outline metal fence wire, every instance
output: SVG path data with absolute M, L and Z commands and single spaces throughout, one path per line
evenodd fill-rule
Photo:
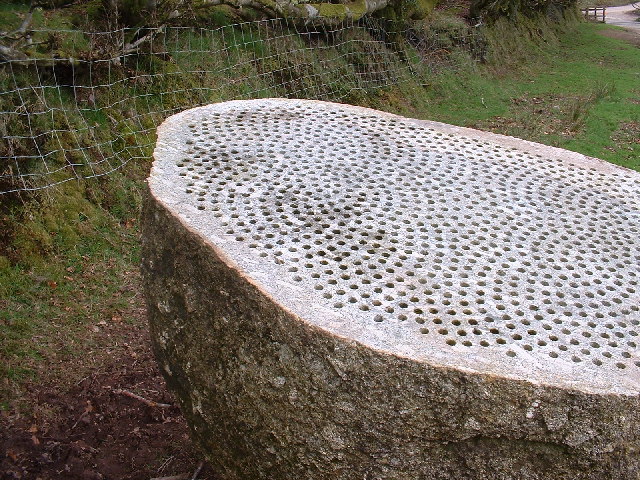
M 68 30 L 35 30 L 29 34 L 40 42 L 58 46 L 71 57 L 53 54 L 0 61 L 0 194 L 38 190 L 69 181 L 106 175 L 134 160 L 148 158 L 152 151 L 156 126 L 167 116 L 187 108 L 227 100 L 274 97 L 356 102 L 364 96 L 439 68 L 456 67 L 452 47 L 473 48 L 474 32 L 468 31 L 455 38 L 449 33 L 418 35 L 411 30 L 393 31 L 382 21 L 366 18 L 357 22 L 347 21 L 331 27 L 304 27 L 283 18 L 230 25 L 213 29 L 170 27 L 152 33 L 131 29 L 102 32 L 83 32 Z

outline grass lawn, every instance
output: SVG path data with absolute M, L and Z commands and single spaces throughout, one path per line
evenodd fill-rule
M 558 36 L 557 41 L 544 45 L 536 51 L 514 55 L 509 64 L 480 65 L 445 77 L 441 84 L 435 83 L 414 112 L 417 116 L 509 135 L 598 157 L 625 167 L 640 170 L 640 47 L 601 34 L 618 31 L 617 27 L 580 23 L 570 32 Z

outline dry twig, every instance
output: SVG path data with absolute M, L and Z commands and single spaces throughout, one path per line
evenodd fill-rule
M 145 398 L 127 390 L 120 389 L 116 389 L 112 391 L 117 394 L 121 394 L 140 401 L 151 407 L 169 408 L 173 406 L 171 404 L 159 403 Z
M 191 478 L 191 480 L 196 480 L 199 474 L 203 467 L 205 462 L 203 461 L 201 461 L 193 474 Z
M 179 475 L 160 477 L 156 477 L 149 479 L 152 480 L 188 480 L 189 476 L 188 474 L 179 474 Z
M 150 42 L 154 39 L 156 35 L 163 33 L 167 25 L 161 25 L 160 27 L 153 29 L 147 34 L 133 42 L 129 44 L 125 44 L 122 54 L 123 56 L 128 54 L 137 52 L 139 48 L 143 43 Z

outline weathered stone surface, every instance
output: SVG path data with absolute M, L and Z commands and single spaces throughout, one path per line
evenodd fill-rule
M 638 480 L 640 473 L 639 356 L 640 175 L 581 155 L 509 138 L 431 122 L 413 120 L 361 108 L 312 101 L 258 100 L 215 104 L 177 114 L 161 125 L 144 213 L 143 270 L 155 351 L 168 383 L 177 394 L 194 433 L 216 467 L 230 479 L 405 479 Z

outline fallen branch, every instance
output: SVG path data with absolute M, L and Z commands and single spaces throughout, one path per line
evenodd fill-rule
M 383 9 L 394 0 L 347 0 L 343 2 L 330 2 L 309 3 L 290 0 L 196 0 L 193 8 L 205 8 L 209 6 L 226 5 L 241 10 L 244 6 L 263 12 L 272 18 L 281 16 L 288 18 L 301 20 L 307 22 L 316 22 L 329 25 L 349 19 L 355 21 L 370 13 Z
M 23 52 L 11 47 L 0 44 L 0 61 L 5 62 L 9 62 L 16 65 L 30 66 L 53 67 L 63 65 L 79 65 L 80 61 L 72 57 L 66 58 L 46 58 L 30 57 Z
M 166 26 L 166 24 L 154 29 L 150 32 L 142 37 L 131 43 L 125 45 L 123 51 L 123 56 L 137 51 L 139 46 L 145 42 L 149 42 L 155 38 L 155 36 L 161 33 L 165 30 Z
M 145 398 L 127 390 L 117 389 L 112 391 L 117 394 L 121 394 L 140 401 L 151 407 L 168 408 L 172 407 L 172 405 L 163 403 L 159 403 Z
M 25 16 L 25 17 L 19 28 L 14 32 L 13 31 L 13 35 L 25 36 L 29 27 L 31 24 L 33 16 L 33 11 L 29 11 Z
M 0 38 L 7 40 L 17 41 L 24 37 L 28 37 L 28 31 L 32 21 L 33 14 L 30 10 L 25 16 L 20 26 L 15 30 L 11 32 L 0 31 Z
M 156 477 L 149 479 L 152 480 L 188 480 L 189 476 L 188 474 L 182 474 L 178 475 L 161 477 Z
M 261 12 L 272 18 L 277 16 L 277 9 L 274 1 L 267 4 L 263 1 L 255 0 L 199 0 L 194 6 L 195 8 L 200 9 L 218 5 L 226 5 L 233 8 L 241 10 L 244 7 L 248 7 Z
M 204 461 L 201 461 L 192 476 L 190 480 L 196 480 L 198 476 L 204 465 Z
M 24 61 L 28 61 L 29 57 L 24 53 L 11 47 L 0 44 L 0 60 L 7 61 L 17 61 L 19 62 Z

